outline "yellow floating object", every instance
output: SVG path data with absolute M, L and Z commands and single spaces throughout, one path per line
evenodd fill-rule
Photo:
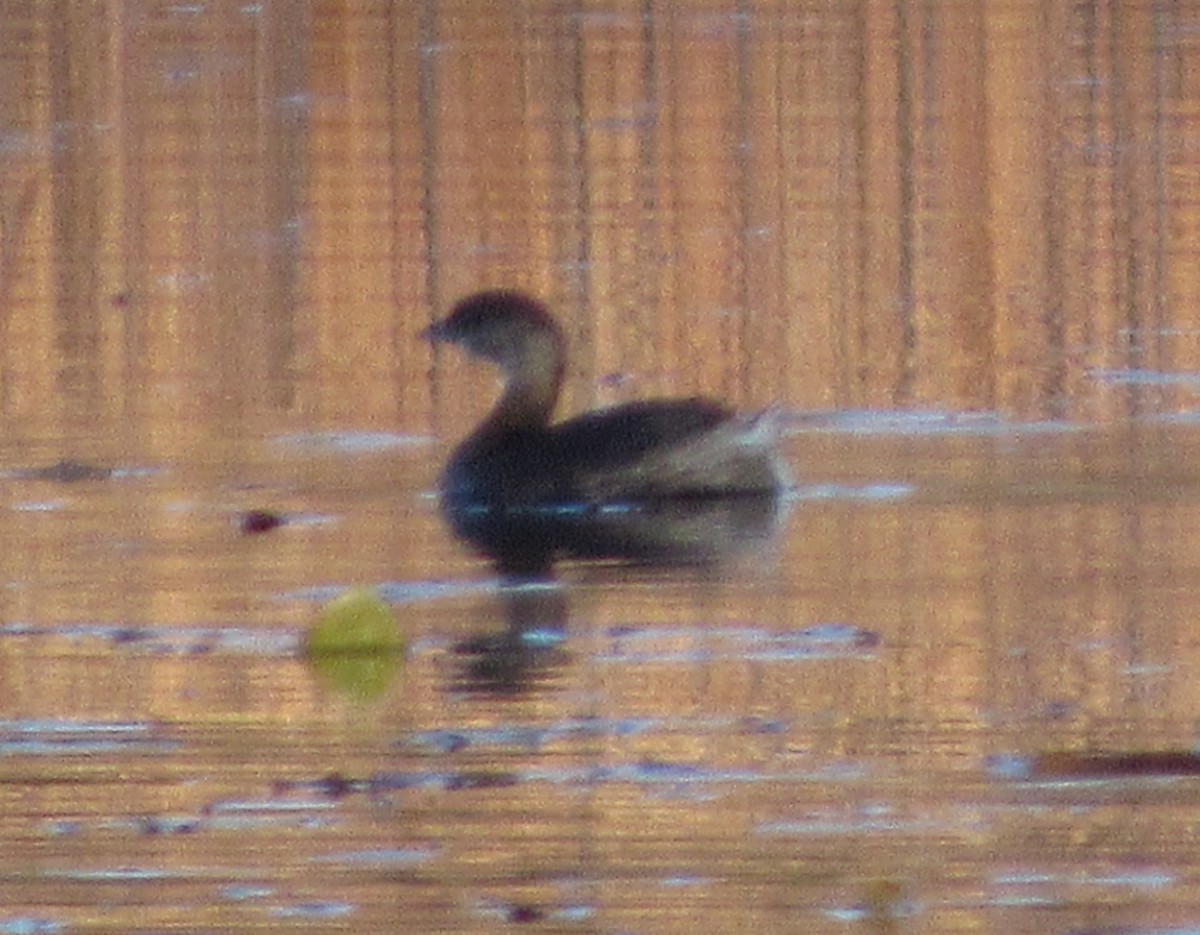
M 317 675 L 333 690 L 362 699 L 375 698 L 383 692 L 398 670 L 406 648 L 406 643 L 389 606 L 371 589 L 354 589 L 343 594 L 326 605 L 309 628 L 304 644 L 304 656 Z

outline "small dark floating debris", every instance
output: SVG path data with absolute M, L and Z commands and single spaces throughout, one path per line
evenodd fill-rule
M 881 640 L 878 633 L 849 624 L 830 623 L 817 625 L 799 631 L 797 635 L 810 643 L 825 645 L 842 645 L 865 649 L 878 647 Z
M 90 481 L 100 481 L 110 479 L 114 473 L 114 469 L 70 459 L 63 459 L 51 465 L 41 467 L 20 469 L 14 472 L 14 476 L 20 479 L 52 482 L 67 484 Z
M 520 778 L 514 774 L 501 771 L 478 770 L 453 773 L 447 777 L 444 788 L 451 791 L 500 788 L 515 786 L 520 784 Z
M 546 915 L 545 911 L 537 906 L 529 904 L 513 904 L 508 907 L 507 916 L 507 921 L 511 923 L 526 923 L 540 921 L 544 919 Z
M 1055 700 L 1047 703 L 1043 710 L 1046 717 L 1055 720 L 1063 720 L 1074 716 L 1078 708 L 1077 703 L 1067 700 Z
M 344 798 L 359 788 L 360 783 L 336 773 L 332 773 L 319 780 L 316 784 L 317 789 L 328 798 L 336 800 Z
M 420 735 L 420 745 L 428 748 L 438 753 L 454 753 L 473 745 L 470 737 L 462 733 L 446 730 L 431 730 Z
M 243 512 L 239 519 L 239 528 L 242 534 L 247 535 L 261 534 L 286 524 L 286 519 L 284 515 L 270 510 L 255 509 Z
M 135 627 L 118 627 L 113 629 L 108 633 L 110 641 L 114 645 L 126 645 L 143 642 L 149 640 L 152 635 L 148 630 Z
M 280 798 L 297 791 L 317 794 L 332 800 L 338 800 L 363 790 L 365 785 L 362 781 L 347 777 L 339 773 L 331 773 L 324 776 L 309 780 L 292 781 L 280 779 L 272 784 L 272 794 L 274 798 Z
M 1055 752 L 1038 754 L 1029 761 L 1028 776 L 1033 779 L 1061 779 L 1200 776 L 1200 754 L 1184 751 L 1147 751 L 1115 753 L 1099 752 L 1078 753 L 1070 752 Z
M 191 834 L 199 829 L 199 822 L 195 820 L 180 819 L 157 816 L 142 816 L 135 823 L 139 832 L 146 836 Z
M 788 732 L 788 725 L 786 721 L 755 716 L 748 716 L 740 720 L 739 725 L 742 731 L 748 734 L 756 734 L 769 735 L 782 734 Z
M 1111 777 L 1134 776 L 1200 776 L 1200 755 L 1183 751 L 1151 751 L 1145 752 L 1111 753 L 1053 753 L 1041 754 L 1033 759 L 1033 775 L 1070 777 L 1075 776 L 1096 776 Z

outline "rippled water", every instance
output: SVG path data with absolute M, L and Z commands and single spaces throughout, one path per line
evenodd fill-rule
M 7 4 L 0 22 L 0 781 L 0 933 L 430 932 L 872 932 L 1159 935 L 1200 933 L 1197 583 L 1200 579 L 1200 335 L 1195 326 L 1200 5 L 1183 3 L 744 3 L 286 3 Z M 431 487 L 447 446 L 481 416 L 496 376 L 414 337 L 461 295 L 489 285 L 529 289 L 552 304 L 571 341 L 563 414 L 650 395 L 709 394 L 741 407 L 831 408 L 795 414 L 787 453 L 797 485 L 783 500 L 521 517 L 520 536 L 477 515 L 441 516 Z M 373 588 L 394 612 L 407 652 L 307 658 L 311 626 L 331 600 Z M 506 545 L 502 573 L 478 548 Z M 535 533 L 554 549 L 511 549 Z M 551 551 L 606 557 L 549 563 Z
M 1185 932 L 1200 924 L 1199 850 L 1190 827 L 1200 791 L 1195 743 L 1200 433 L 1187 420 L 1106 430 L 968 417 L 847 414 L 799 417 L 787 451 L 798 483 L 769 530 L 694 564 L 559 563 L 541 580 L 508 580 L 448 531 L 430 491 L 443 449 L 424 439 L 385 435 L 267 433 L 207 445 L 173 460 L 95 443 L 88 458 L 63 466 L 53 445 L 13 444 L 4 452 L 0 648 L 0 932 L 495 931 L 504 923 L 554 931 L 765 931 Z M 308 626 L 328 599 L 365 584 L 384 595 L 409 642 L 405 661 L 357 682 L 309 668 L 300 651 Z M 243 530 L 246 510 L 273 510 L 284 523 L 260 534 Z

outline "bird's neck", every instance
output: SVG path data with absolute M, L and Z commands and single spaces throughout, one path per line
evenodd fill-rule
M 548 426 L 560 393 L 565 371 L 565 362 L 556 345 L 548 344 L 544 347 L 534 347 L 524 354 L 518 365 L 506 368 L 506 379 L 501 397 L 484 424 L 493 431 L 506 431 L 544 428 Z

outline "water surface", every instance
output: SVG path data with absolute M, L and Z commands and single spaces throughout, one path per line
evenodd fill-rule
M 787 450 L 798 480 L 773 536 L 719 562 L 661 568 L 561 562 L 549 581 L 513 585 L 446 529 L 430 491 L 443 447 L 407 436 L 268 432 L 207 446 L 202 457 L 166 461 L 132 449 L 87 463 L 112 471 L 75 478 L 35 445 L 4 453 L 0 729 L 0 931 L 488 931 L 520 922 L 548 931 L 663 932 L 693 930 L 698 918 L 715 931 L 1176 931 L 1200 920 L 1193 834 L 1200 757 L 1194 758 L 1197 584 L 1194 531 L 1200 510 L 1199 432 L 1189 423 L 1111 429 L 1009 424 L 1000 419 L 846 414 L 802 418 Z M 338 691 L 298 653 L 306 628 L 325 601 L 356 584 L 379 588 L 410 642 L 407 657 L 374 698 Z M 260 535 L 242 532 L 247 509 L 275 510 L 286 522 Z
M 0 17 L 0 898 L 0 933 L 459 932 L 952 932 L 1175 935 L 1200 931 L 1195 822 L 1200 459 L 1196 166 L 1200 24 L 1197 4 L 1051 0 L 558 2 L 56 4 L 34 0 Z M 774 403 L 796 413 L 787 453 L 797 483 L 779 509 L 605 516 L 669 563 L 561 562 L 515 581 L 450 532 L 431 489 L 448 444 L 483 414 L 495 375 L 424 346 L 414 335 L 464 293 L 488 286 L 528 288 L 552 304 L 572 342 L 563 412 L 656 395 L 711 395 L 748 409 Z M 310 667 L 300 649 L 322 606 L 361 586 L 385 598 L 409 644 L 406 657 Z

